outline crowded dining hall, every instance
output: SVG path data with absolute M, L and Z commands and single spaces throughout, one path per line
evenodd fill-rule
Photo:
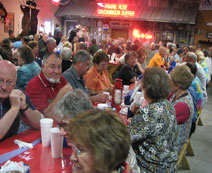
M 210 112 L 212 111 L 212 34 L 211 30 L 212 0 L 73 0 L 24 0 L 20 1 L 6 0 L 0 0 L 0 172 L 5 173 L 11 172 L 26 173 L 34 172 L 49 173 L 174 173 L 179 172 L 210 173 L 212 169 L 211 163 L 212 120 Z

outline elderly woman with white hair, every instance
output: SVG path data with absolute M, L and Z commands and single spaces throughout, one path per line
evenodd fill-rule
M 60 56 L 62 60 L 62 72 L 66 71 L 71 65 L 72 63 L 72 50 L 71 49 L 67 47 L 64 47 L 61 49 Z
M 197 67 L 197 71 L 196 76 L 200 79 L 201 83 L 201 87 L 203 94 L 203 103 L 207 102 L 207 98 L 206 83 L 206 75 L 203 68 L 202 67 L 197 61 L 197 55 L 193 52 L 188 52 L 184 58 L 184 62 L 188 62 L 195 63 Z
M 57 125 L 59 126 L 61 135 L 66 136 L 66 130 L 69 119 L 70 120 L 76 116 L 78 114 L 88 110 L 93 109 L 92 104 L 87 94 L 83 91 L 80 89 L 75 89 L 75 90 L 68 92 L 56 105 L 54 109 L 54 114 L 53 116 L 55 120 Z

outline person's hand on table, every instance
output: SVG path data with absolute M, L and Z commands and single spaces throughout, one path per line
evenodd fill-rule
M 133 113 L 134 115 L 140 107 L 138 104 L 132 103 L 131 110 Z
M 107 103 L 105 102 L 109 100 L 109 96 L 105 94 L 101 93 L 100 93 L 94 96 L 91 97 L 93 97 L 92 101 L 96 102 L 105 103 Z
M 105 103 L 107 101 L 109 101 L 109 95 L 108 95 L 101 93 L 97 95 L 98 98 L 100 102 Z
M 112 86 L 104 91 L 111 93 L 109 94 L 112 94 L 113 89 L 113 85 L 111 85 Z
M 58 94 L 58 97 L 61 98 L 68 92 L 73 90 L 70 84 L 66 84 L 65 86 L 61 88 Z
M 131 122 L 132 118 L 128 118 L 127 120 L 127 124 L 129 124 Z

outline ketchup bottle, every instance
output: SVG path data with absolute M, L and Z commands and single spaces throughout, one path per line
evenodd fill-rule
M 115 82 L 112 94 L 112 101 L 111 106 L 115 108 L 116 108 L 116 109 L 119 113 L 120 109 L 120 106 L 122 102 L 122 92 L 123 88 L 122 83 L 122 79 L 116 79 Z

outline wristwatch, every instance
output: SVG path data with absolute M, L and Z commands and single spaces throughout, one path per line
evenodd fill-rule
M 22 109 L 21 110 L 22 114 L 23 113 L 28 110 L 29 106 L 27 104 L 26 108 Z

